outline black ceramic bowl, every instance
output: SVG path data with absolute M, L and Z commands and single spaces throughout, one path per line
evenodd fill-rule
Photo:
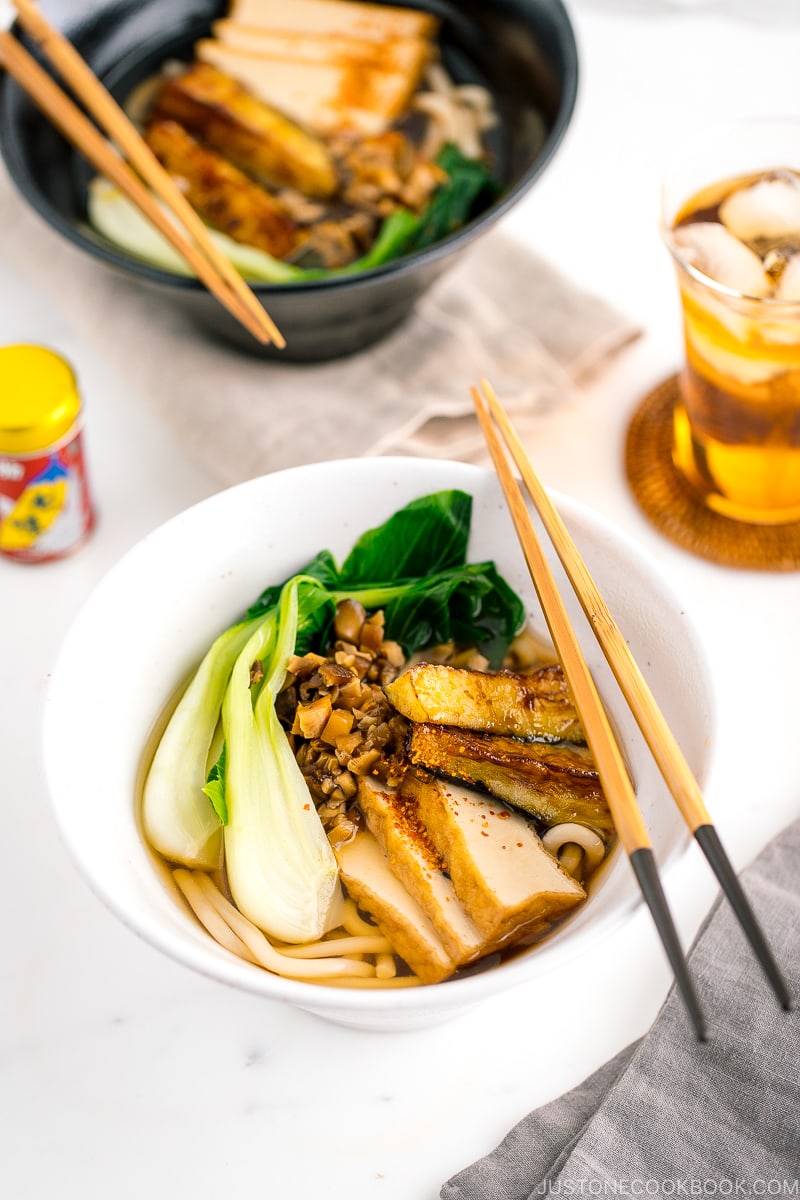
M 256 285 L 254 290 L 286 338 L 286 349 L 264 348 L 264 355 L 309 362 L 355 353 L 386 335 L 409 315 L 416 300 L 463 250 L 522 198 L 550 160 L 571 119 L 577 88 L 577 53 L 572 26 L 560 0 L 422 0 L 414 6 L 434 12 L 442 19 L 441 47 L 445 63 L 453 78 L 484 83 L 493 93 L 500 118 L 494 149 L 503 189 L 498 199 L 478 217 L 439 244 L 355 277 L 282 285 Z M 85 220 L 86 187 L 92 170 L 44 118 L 10 77 L 3 80 L 0 102 L 0 148 L 11 176 L 22 195 L 55 230 L 126 278 L 166 294 L 206 331 L 258 353 L 258 344 L 197 281 L 158 270 L 119 251 L 90 231 Z M 118 100 L 169 57 L 187 56 L 192 45 L 229 6 L 221 0 L 120 0 L 75 18 L 75 2 L 49 5 L 48 17 L 60 26 Z M 547 131 L 542 142 L 542 117 Z

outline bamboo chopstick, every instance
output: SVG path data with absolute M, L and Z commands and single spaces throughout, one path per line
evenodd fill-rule
M 227 284 L 216 276 L 211 266 L 195 247 L 180 232 L 133 171 L 116 154 L 93 125 L 63 92 L 48 74 L 11 34 L 0 31 L 0 63 L 49 118 L 97 170 L 119 186 L 193 268 L 198 276 L 244 326 L 259 340 L 264 341 L 263 331 Z
M 65 82 L 69 85 L 121 153 L 179 220 L 195 244 L 196 256 L 190 265 L 221 302 L 242 321 L 242 310 L 248 314 L 250 322 L 242 322 L 261 343 L 272 342 L 281 349 L 285 346 L 285 339 L 235 268 L 209 237 L 206 227 L 119 106 L 68 40 L 51 26 L 32 0 L 13 0 L 21 25 L 28 31 Z M 79 151 L 83 151 L 83 141 L 76 142 L 70 130 L 76 129 L 69 99 L 56 88 L 55 94 L 48 88 L 50 103 L 56 107 L 47 113 Z M 148 204 L 146 208 L 135 201 L 149 219 L 153 220 L 153 212 L 160 206 Z M 196 263 L 199 255 L 207 259 L 208 267 L 201 276 Z M 68 117 L 60 117 L 62 106 L 70 111 Z M 238 307 L 230 304 L 231 295 L 237 299 Z M 86 131 L 85 125 L 81 124 L 81 139 Z M 12 53 L 6 51 L 6 61 Z M 29 92 L 38 104 L 37 96 Z
M 620 841 L 630 861 L 644 898 L 650 910 L 698 1039 L 705 1041 L 705 1022 L 660 880 L 648 832 L 639 810 L 627 768 L 549 566 L 531 521 L 520 489 L 511 471 L 501 443 L 481 394 L 473 387 L 472 394 L 479 420 L 497 472 L 546 622 L 583 725 Z
M 473 396 L 485 429 L 489 419 L 487 405 L 520 472 L 523 481 L 600 646 L 668 787 L 681 813 L 709 862 L 774 992 L 785 1009 L 791 1008 L 791 998 L 785 981 L 713 824 L 699 787 L 622 634 L 580 555 L 560 516 L 550 500 L 498 398 L 488 382 L 482 380 L 483 397 L 473 389 Z

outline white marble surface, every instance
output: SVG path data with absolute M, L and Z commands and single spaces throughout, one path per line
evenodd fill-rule
M 434 1200 L 443 1179 L 493 1146 L 523 1113 L 569 1088 L 650 1025 L 668 989 L 668 972 L 648 917 L 642 912 L 587 959 L 430 1032 L 361 1035 L 197 978 L 136 939 L 105 911 L 79 878 L 55 835 L 42 776 L 39 727 L 43 682 L 66 627 L 92 585 L 126 548 L 162 520 L 213 491 L 216 484 L 194 467 L 114 366 L 113 331 L 102 330 L 90 341 L 71 318 L 72 296 L 59 309 L 40 305 L 35 285 L 16 264 L 0 273 L 2 341 L 35 340 L 58 347 L 77 366 L 87 403 L 90 461 L 101 517 L 94 538 L 74 558 L 35 569 L 0 560 L 0 720 L 3 772 L 2 967 L 0 989 L 0 1132 L 2 1192 L 12 1200 L 196 1196 Z M 755 3 L 729 15 L 700 6 L 571 1 L 583 65 L 576 118 L 551 168 L 504 227 L 637 316 L 646 334 L 584 397 L 577 408 L 552 417 L 535 451 L 547 483 L 594 505 L 653 552 L 704 636 L 718 688 L 719 739 L 706 799 L 738 866 L 800 811 L 800 743 L 797 738 L 800 578 L 718 570 L 664 543 L 637 512 L 621 473 L 621 444 L 627 419 L 643 392 L 676 364 L 681 350 L 673 279 L 655 228 L 658 171 L 670 144 L 688 127 L 724 112 L 796 112 L 800 16 L 795 6 L 762 23 Z M 684 939 L 691 939 L 715 890 L 702 858 L 692 850 L 666 881 Z M 776 725 L 766 741 L 752 719 L 765 708 Z

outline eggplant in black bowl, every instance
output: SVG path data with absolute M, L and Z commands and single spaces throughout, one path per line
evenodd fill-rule
M 127 279 L 166 295 L 202 330 L 258 354 L 306 363 L 355 353 L 385 336 L 409 315 L 417 299 L 467 247 L 523 197 L 548 164 L 571 119 L 577 90 L 577 54 L 573 30 L 561 0 L 429 0 L 403 8 L 378 4 L 367 10 L 346 0 L 139 0 L 126 0 L 68 19 L 74 5 L 50 3 L 46 15 L 62 29 L 119 102 L 141 123 L 153 148 L 236 263 L 286 339 L 286 348 L 261 347 L 179 262 L 172 262 L 146 222 L 89 167 L 9 77 L 3 80 L 0 114 L 0 150 L 20 193 L 56 231 Z M 379 18 L 376 27 L 402 13 L 396 36 L 372 33 L 375 50 L 365 49 L 366 25 L 346 20 L 352 10 Z M 305 12 L 313 24 L 302 33 L 296 15 Z M 344 67 L 342 55 L 373 55 Z M 265 141 L 251 137 L 264 121 Z

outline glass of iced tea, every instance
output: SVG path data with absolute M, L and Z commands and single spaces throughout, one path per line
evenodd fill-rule
M 679 381 L 679 398 L 674 410 L 673 462 L 712 510 L 740 521 L 764 525 L 800 521 L 800 119 L 758 119 L 739 121 L 703 132 L 685 145 L 666 174 L 662 196 L 663 236 L 675 262 L 682 304 L 686 355 Z

